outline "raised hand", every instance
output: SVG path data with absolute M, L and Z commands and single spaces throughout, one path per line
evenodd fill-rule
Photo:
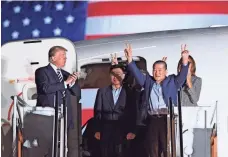
M 167 58 L 168 57 L 164 57 L 163 56 L 162 61 L 166 62 Z
M 188 64 L 189 52 L 186 48 L 186 44 L 182 45 L 184 44 L 181 45 L 181 49 L 182 63 L 184 64 Z
M 126 44 L 126 47 L 124 51 L 125 53 L 125 55 L 128 61 L 128 63 L 132 62 L 132 49 L 130 44 Z
M 113 56 L 113 54 L 111 54 L 111 64 L 114 65 L 118 64 L 117 56 L 116 52 Z

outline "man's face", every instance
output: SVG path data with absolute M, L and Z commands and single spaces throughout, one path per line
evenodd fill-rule
M 110 74 L 111 80 L 112 85 L 118 85 L 122 84 L 122 82 L 124 78 L 124 74 L 122 69 L 120 68 L 116 68 L 112 70 Z
M 158 82 L 160 82 L 164 80 L 167 74 L 167 71 L 164 64 L 160 63 L 156 64 L 155 65 L 153 71 L 153 75 L 154 79 Z
M 67 59 L 66 56 L 66 52 L 63 50 L 58 50 L 52 58 L 54 64 L 59 68 L 61 68 L 65 66 L 66 60 Z

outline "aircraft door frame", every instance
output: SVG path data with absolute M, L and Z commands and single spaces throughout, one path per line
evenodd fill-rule
M 25 84 L 30 83 L 34 83 L 34 73 L 36 69 L 42 66 L 46 66 L 48 63 L 48 53 L 49 49 L 53 46 L 64 46 L 67 50 L 67 60 L 66 65 L 64 69 L 69 72 L 78 71 L 78 63 L 77 54 L 75 46 L 73 42 L 67 39 L 63 38 L 45 38 L 41 39 L 34 39 L 15 41 L 6 43 L 1 47 L 2 53 L 1 52 L 2 68 L 2 90 L 2 96 L 6 101 L 2 105 L 2 113 L 5 114 L 0 117 L 11 124 L 12 116 L 11 108 L 13 104 L 10 96 L 15 95 L 21 95 L 22 89 Z M 74 130 L 78 137 L 77 144 L 78 156 L 80 156 L 81 118 L 81 108 L 79 104 L 80 96 L 76 98 L 72 96 L 76 112 L 75 115 L 76 120 L 75 123 L 76 125 Z

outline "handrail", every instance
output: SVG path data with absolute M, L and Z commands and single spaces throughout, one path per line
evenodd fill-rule
M 211 125 L 213 121 L 215 116 L 216 116 L 216 122 L 217 120 L 217 106 L 218 102 L 217 100 L 212 114 L 212 115 L 211 119 L 210 124 Z
M 14 101 L 13 110 L 13 133 L 12 150 L 12 154 L 13 152 L 12 156 L 14 157 L 18 156 L 19 157 L 21 156 L 21 143 L 23 140 L 22 136 L 19 135 L 22 135 L 22 118 L 20 113 L 19 106 L 24 107 L 23 103 L 26 103 L 18 96 L 16 95 L 11 97 Z M 18 137 L 17 134 L 17 127 L 18 129 Z M 17 151 L 18 153 L 18 154 L 16 153 Z
M 14 97 L 16 97 L 17 102 L 20 107 L 24 107 L 29 106 L 24 100 L 19 97 L 21 96 L 11 96 L 11 100 L 12 98 L 14 101 Z
M 16 157 L 17 153 L 16 155 L 16 148 L 17 150 L 16 144 L 17 146 L 16 136 L 17 132 L 16 134 L 17 119 L 17 96 L 14 96 L 13 99 L 14 99 L 13 114 L 13 136 L 12 147 L 12 151 L 13 155 L 11 156 Z

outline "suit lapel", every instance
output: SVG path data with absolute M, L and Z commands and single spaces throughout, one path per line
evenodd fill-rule
M 61 72 L 63 76 L 63 79 L 64 81 L 68 78 L 69 74 L 65 71 L 61 69 Z
M 149 84 L 149 97 L 150 97 L 153 85 L 155 83 L 154 78 L 150 76 L 151 78 L 151 80 Z
M 50 73 L 54 79 L 58 82 L 60 82 L 60 81 L 56 73 L 53 68 L 52 68 L 50 64 L 46 67 L 48 68 L 48 72 L 50 72 Z
M 106 92 L 107 99 L 109 100 L 109 103 L 112 109 L 114 108 L 114 101 L 112 93 L 112 88 L 113 87 L 109 86 Z
M 168 107 L 169 100 L 169 96 L 168 98 L 169 93 L 168 95 L 169 91 L 168 90 L 169 88 L 167 86 L 169 82 L 170 81 L 168 77 L 166 77 L 164 81 L 163 81 L 161 85 L 162 89 L 164 102 L 165 102 Z

